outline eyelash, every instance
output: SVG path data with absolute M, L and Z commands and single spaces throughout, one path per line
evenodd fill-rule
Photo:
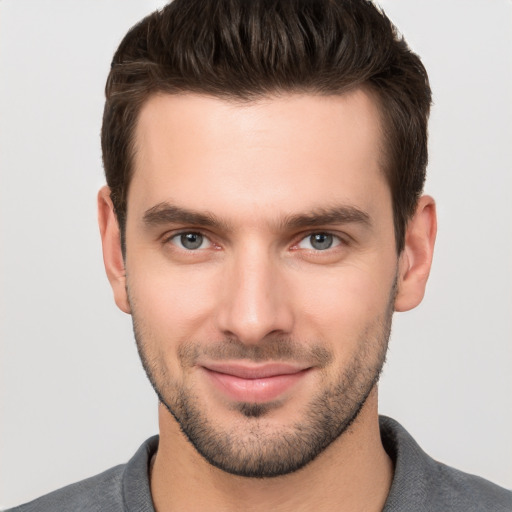
M 349 244 L 346 238 L 334 233 L 327 231 L 311 231 L 300 235 L 301 238 L 292 244 L 290 248 L 293 250 L 300 250 L 300 244 L 314 236 L 325 235 L 323 236 L 332 237 L 334 245 L 332 245 L 324 249 L 306 248 L 301 248 L 316 253 L 326 252 L 341 245 L 345 246 Z M 210 246 L 206 248 L 213 246 L 215 248 L 220 248 L 220 246 L 214 243 L 208 235 L 200 231 L 190 230 L 186 230 L 174 233 L 166 237 L 163 241 L 164 245 L 170 243 L 176 246 L 183 251 L 192 253 L 207 249 L 194 248 L 196 249 L 189 249 L 181 247 L 171 241 L 185 235 L 199 235 L 209 242 Z
M 211 240 L 209 236 L 199 231 L 191 230 L 184 230 L 186 231 L 181 231 L 177 233 L 174 233 L 170 235 L 165 237 L 163 241 L 164 245 L 170 243 L 177 246 L 180 249 L 187 252 L 198 252 L 199 249 L 188 249 L 183 247 L 179 247 L 178 244 L 173 244 L 173 240 L 186 235 L 197 235 L 208 241 L 210 245 L 216 245 Z

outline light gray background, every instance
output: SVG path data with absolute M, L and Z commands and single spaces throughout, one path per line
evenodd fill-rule
M 1 383 L 0 506 L 17 504 L 127 460 L 143 440 L 157 431 L 156 400 L 138 361 L 129 317 L 117 311 L 103 270 L 95 208 L 95 193 L 103 182 L 99 140 L 104 85 L 112 54 L 123 35 L 134 22 L 164 2 L 145 0 L 72 1 L 66 0 L 1 0 L 0 5 L 0 217 Z M 507 0 L 388 0 L 381 3 L 428 67 L 435 96 L 431 125 L 429 176 L 426 191 L 437 197 L 440 225 L 436 255 L 426 299 L 417 310 L 396 316 L 389 358 L 381 386 L 381 411 L 400 420 L 432 456 L 462 469 L 512 488 L 512 344 L 512 179 L 512 117 L 511 2 Z

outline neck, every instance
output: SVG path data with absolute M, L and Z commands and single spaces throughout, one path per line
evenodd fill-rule
M 151 492 L 156 512 L 169 512 L 174 510 L 233 511 L 244 510 L 250 512 L 269 511 L 299 511 L 314 510 L 318 512 L 331 510 L 344 511 L 381 511 L 383 507 L 391 485 L 393 469 L 392 464 L 381 443 L 377 410 L 377 391 L 375 387 L 354 423 L 334 442 L 315 459 L 301 470 L 285 476 L 261 479 L 243 477 L 232 475 L 212 466 L 201 457 L 183 434 L 175 420 L 161 404 L 159 409 L 160 427 L 160 441 L 151 476 Z

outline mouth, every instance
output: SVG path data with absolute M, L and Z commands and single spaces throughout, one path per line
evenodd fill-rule
M 312 368 L 285 363 L 268 363 L 260 365 L 235 363 L 225 363 L 211 362 L 201 366 L 208 379 L 223 395 L 232 400 L 240 402 L 265 403 L 279 398 L 305 378 Z

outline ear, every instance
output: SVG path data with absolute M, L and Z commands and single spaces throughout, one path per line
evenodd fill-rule
M 407 311 L 417 306 L 423 298 L 432 262 L 433 252 L 437 230 L 436 206 L 433 198 L 429 196 L 423 196 L 419 199 L 417 208 L 413 217 L 408 223 L 405 235 L 405 246 L 399 258 L 399 269 L 398 290 L 395 302 L 395 311 Z
M 122 311 L 129 314 L 131 312 L 126 289 L 126 275 L 124 261 L 121 246 L 121 239 L 119 226 L 111 198 L 109 187 L 105 186 L 98 192 L 98 220 L 102 242 L 103 258 L 107 276 L 111 285 L 114 294 L 114 298 L 117 305 Z

